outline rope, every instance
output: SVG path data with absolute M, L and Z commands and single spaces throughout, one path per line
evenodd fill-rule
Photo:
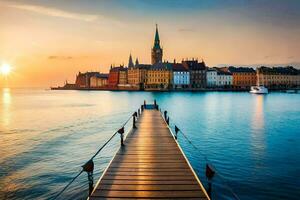
M 74 180 L 78 178 L 79 176 L 83 171 L 83 169 L 68 183 L 54 198 L 53 199 L 53 200 L 57 199 L 70 185 L 74 182 Z
M 98 150 L 89 160 L 89 161 L 94 159 L 101 151 L 118 133 L 118 131 L 116 131 L 100 148 Z M 66 185 L 53 199 L 53 200 L 57 199 L 74 181 L 74 180 L 78 178 L 79 176 L 84 170 L 83 169 Z M 122 126 L 123 127 L 127 124 L 132 117 L 132 114 L 125 122 Z
M 229 185 L 228 182 L 224 176 L 220 174 L 218 170 L 217 172 L 216 166 L 215 168 L 211 163 L 212 163 L 202 151 L 195 145 L 193 143 L 181 129 L 179 129 L 179 131 L 184 137 L 193 148 L 197 150 L 199 154 L 203 156 L 206 162 L 211 164 L 213 167 L 216 173 L 225 184 L 226 188 L 231 192 L 235 199 L 240 200 L 240 199 L 237 195 Z M 175 123 L 172 124 L 175 126 Z M 168 124 L 169 128 L 172 128 L 169 126 Z M 172 135 L 174 136 L 173 133 Z
M 90 160 L 93 160 L 101 151 L 114 137 L 118 132 L 116 132 L 109 138 L 110 139 L 106 141 L 102 146 L 103 147 L 100 147 L 96 153 L 92 156 Z

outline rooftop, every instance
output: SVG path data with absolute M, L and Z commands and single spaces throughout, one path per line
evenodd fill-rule
M 172 63 L 172 67 L 173 71 L 189 71 L 182 65 L 184 64 L 178 63 Z
M 228 71 L 232 73 L 255 73 L 255 70 L 253 68 L 247 67 L 236 67 L 230 66 L 229 68 L 228 66 Z

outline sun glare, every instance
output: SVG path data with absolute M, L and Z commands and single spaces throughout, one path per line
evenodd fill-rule
M 0 68 L 0 72 L 1 74 L 6 76 L 10 74 L 11 70 L 11 66 L 8 64 L 2 64 L 2 66 Z

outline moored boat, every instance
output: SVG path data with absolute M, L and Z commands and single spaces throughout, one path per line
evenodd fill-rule
M 268 94 L 268 89 L 266 87 L 262 86 L 251 86 L 251 88 L 250 93 L 257 94 Z

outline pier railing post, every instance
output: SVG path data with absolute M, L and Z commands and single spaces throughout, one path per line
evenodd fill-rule
M 144 107 L 144 105 L 141 105 L 141 110 L 143 113 Z
M 164 118 L 167 122 L 167 111 L 164 111 Z
M 84 171 L 87 172 L 88 177 L 89 189 L 89 196 L 90 196 L 94 188 L 93 181 L 93 176 L 94 164 L 92 159 L 90 160 L 82 166 Z
M 136 122 L 137 112 L 134 112 L 133 116 L 132 114 L 133 118 L 133 128 L 136 129 L 137 127 L 136 126 Z
M 175 124 L 175 138 L 177 141 L 177 137 L 179 130 L 179 129 Z
M 211 197 L 212 189 L 212 178 L 214 177 L 215 173 L 214 169 L 208 164 L 206 164 L 206 176 L 208 180 L 208 188 L 207 192 L 209 197 Z
M 159 107 L 155 99 L 154 102 L 154 108 L 157 110 L 159 110 Z
M 120 135 L 121 142 L 121 146 L 124 146 L 124 127 L 123 127 L 119 129 L 118 132 Z
M 138 113 L 139 118 L 141 114 L 140 109 L 139 107 L 138 112 Z

